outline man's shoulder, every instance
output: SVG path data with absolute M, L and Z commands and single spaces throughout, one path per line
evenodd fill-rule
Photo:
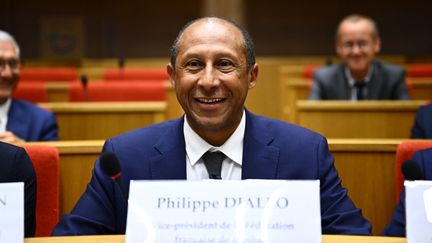
M 26 112 L 26 114 L 41 115 L 51 115 L 52 113 L 51 111 L 44 109 L 30 102 L 23 100 L 14 99 L 12 100 L 11 109 L 21 109 L 21 110 Z
M 178 118 L 180 119 L 172 120 L 168 121 L 151 125 L 133 130 L 127 132 L 114 137 L 109 140 L 118 143 L 131 143 L 138 142 L 142 144 L 150 142 L 153 143 L 158 139 L 162 137 L 167 134 L 180 133 L 179 129 L 182 128 L 182 124 L 183 118 Z
M 17 152 L 20 148 L 20 147 L 10 144 L 2 142 L 0 142 L 0 155 L 3 157 L 8 157 L 12 158 Z
M 419 113 L 426 114 L 431 114 L 432 112 L 432 103 L 430 104 L 424 105 L 419 108 Z
M 320 78 L 322 79 L 329 78 L 335 75 L 339 75 L 342 71 L 343 73 L 343 64 L 331 64 L 333 65 L 329 65 L 318 68 L 314 73 L 314 78 Z
M 253 126 L 255 126 L 251 128 L 259 132 L 271 134 L 275 137 L 276 140 L 281 141 L 292 141 L 296 140 L 296 142 L 307 141 L 311 141 L 315 140 L 317 141 L 323 139 L 323 136 L 313 131 L 303 127 L 283 121 L 277 119 L 260 116 L 252 115 L 251 118 Z
M 403 68 L 402 67 L 398 65 L 385 62 L 377 60 L 374 63 L 374 65 L 385 72 L 395 74 L 401 74 L 405 72 Z

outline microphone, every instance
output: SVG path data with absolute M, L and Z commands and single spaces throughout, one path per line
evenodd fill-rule
M 126 204 L 127 206 L 128 204 L 128 194 L 125 189 L 120 179 L 121 175 L 121 169 L 119 161 L 117 157 L 114 153 L 110 152 L 106 152 L 101 155 L 100 160 L 100 164 L 102 171 L 116 183 L 120 189 L 122 194 L 122 196 Z
M 404 161 L 401 167 L 402 172 L 404 176 L 405 180 L 423 180 L 425 179 L 422 171 L 418 164 L 413 160 L 407 160 L 405 161 Z
M 84 93 L 84 99 L 85 101 L 89 101 L 90 100 L 88 90 L 88 79 L 87 75 L 83 74 L 80 79 L 82 87 L 83 87 Z

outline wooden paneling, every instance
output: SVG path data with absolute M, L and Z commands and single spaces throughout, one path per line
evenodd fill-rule
M 358 102 L 336 101 L 297 101 L 297 108 L 298 116 L 297 123 L 300 125 L 322 134 L 329 138 L 409 138 L 412 125 L 413 125 L 415 114 L 419 106 L 425 103 L 424 101 L 366 101 Z
M 165 120 L 165 116 L 166 102 L 92 102 L 74 103 L 60 102 L 58 103 L 41 103 L 40 106 L 50 110 L 55 114 L 58 123 L 60 140 L 74 140 L 97 139 L 106 139 L 130 130 L 161 122 Z
M 358 208 L 361 208 L 364 215 L 373 225 L 373 234 L 378 235 L 389 221 L 396 204 L 395 197 L 395 155 L 396 147 L 403 140 L 395 139 L 329 139 L 329 148 L 335 159 L 335 165 L 342 180 L 342 185 L 348 189 L 348 193 Z M 91 173 L 95 160 L 100 152 L 104 141 L 101 140 L 97 141 L 71 141 L 49 142 L 29 143 L 32 144 L 47 144 L 59 148 L 61 165 L 61 214 L 68 213 L 73 207 L 85 189 L 87 184 L 91 177 Z

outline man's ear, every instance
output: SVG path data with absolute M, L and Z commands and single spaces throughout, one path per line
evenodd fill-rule
M 172 63 L 168 63 L 166 67 L 167 72 L 169 76 L 170 82 L 173 87 L 175 87 L 175 72 L 174 67 L 170 64 Z
M 380 52 L 381 46 L 381 39 L 378 37 L 377 37 L 374 42 L 374 48 L 375 54 L 378 54 Z
M 251 88 L 255 87 L 257 81 L 258 73 L 259 69 L 258 64 L 254 64 L 254 65 L 249 72 L 248 77 L 249 75 L 248 79 L 249 77 L 248 83 L 249 89 L 253 89 Z

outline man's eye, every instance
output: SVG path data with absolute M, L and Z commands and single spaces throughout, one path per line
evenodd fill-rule
M 189 68 L 196 69 L 201 67 L 202 65 L 199 61 L 195 60 L 188 62 L 186 66 Z
M 222 61 L 218 62 L 217 66 L 221 68 L 230 68 L 234 66 L 234 65 L 231 61 L 227 60 L 220 60 Z

